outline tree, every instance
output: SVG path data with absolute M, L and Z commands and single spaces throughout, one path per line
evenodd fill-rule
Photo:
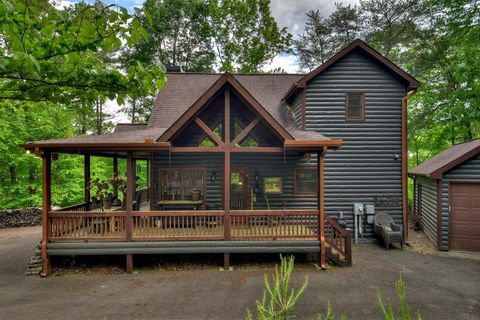
M 237 71 L 245 73 L 259 72 L 264 65 L 275 57 L 279 53 L 288 49 L 291 41 L 291 36 L 285 27 L 280 29 L 275 20 L 271 15 L 270 8 L 270 0 L 210 0 L 210 26 L 212 34 L 213 47 L 216 53 L 216 57 L 219 63 L 218 70 L 230 72 Z
M 359 13 L 357 6 L 346 5 L 346 6 L 341 3 L 335 3 L 335 10 L 330 14 L 329 21 L 333 35 L 333 41 L 336 45 L 337 48 L 342 48 L 346 46 L 351 42 L 356 39 L 359 35 L 361 19 Z
M 335 9 L 328 18 L 324 18 L 318 10 L 311 10 L 306 13 L 307 18 L 304 33 L 299 35 L 297 39 L 293 41 L 295 50 L 299 60 L 299 64 L 301 69 L 311 70 L 323 63 L 333 55 L 358 37 L 360 28 L 360 18 L 357 7 L 349 5 L 345 6 L 340 3 L 335 3 Z
M 132 49 L 127 56 L 134 57 L 148 65 L 152 63 L 161 62 L 166 65 L 180 66 L 183 71 L 196 72 L 226 71 L 231 72 L 235 71 L 251 73 L 260 71 L 262 66 L 272 59 L 279 53 L 288 49 L 290 44 L 291 36 L 285 28 L 280 29 L 271 15 L 270 10 L 270 0 L 210 0 L 206 1 L 194 0 L 147 0 L 142 9 L 138 9 L 136 15 L 144 28 L 151 34 L 150 40 L 143 41 Z
M 45 101 L 68 103 L 74 100 L 91 101 L 117 98 L 121 104 L 125 98 L 134 94 L 138 95 L 152 93 L 163 86 L 164 80 L 164 67 L 151 65 L 146 68 L 139 62 L 132 64 L 124 74 L 118 68 L 116 58 L 123 46 L 130 47 L 149 36 L 140 25 L 139 20 L 131 16 L 125 8 L 104 5 L 100 1 L 92 5 L 80 3 L 61 11 L 45 0 L 0 0 L 0 99 L 14 100 Z
M 129 99 L 126 103 L 121 110 L 121 111 L 125 113 L 129 116 L 131 124 L 138 123 L 147 123 L 152 109 L 155 103 L 155 98 L 148 96 L 141 97 L 134 99 Z
M 123 61 L 128 66 L 133 57 L 146 65 L 154 65 L 160 63 L 169 66 L 180 66 L 185 72 L 212 72 L 215 61 L 215 56 L 211 42 L 211 31 L 208 23 L 209 15 L 209 6 L 205 1 L 193 0 L 146 0 L 141 8 L 136 9 L 136 16 L 150 36 L 148 40 L 143 40 L 128 50 Z
M 480 49 L 477 44 L 480 34 L 480 27 L 477 20 L 480 15 L 480 8 L 477 1 L 453 1 L 441 0 L 426 2 L 432 12 L 431 21 L 435 33 L 425 41 L 415 46 L 410 49 L 410 56 L 414 57 L 411 68 L 418 76 L 422 82 L 422 86 L 418 93 L 412 100 L 411 105 L 414 111 L 409 113 L 409 119 L 413 127 L 410 136 L 410 148 L 415 152 L 414 165 L 454 144 L 480 137 L 480 84 L 477 79 L 480 72 Z
M 328 20 L 322 17 L 319 11 L 310 10 L 310 11 L 306 13 L 307 19 L 304 33 L 298 36 L 298 39 L 293 41 L 295 50 L 299 60 L 299 64 L 301 69 L 313 70 L 314 68 L 323 63 L 332 55 L 333 49 L 332 33 L 331 26 Z
M 361 0 L 360 3 L 361 16 L 363 23 L 362 27 L 363 37 L 378 50 L 387 57 L 398 62 L 400 60 L 398 54 L 406 47 L 410 47 L 412 42 L 419 41 L 423 38 L 422 33 L 426 33 L 424 22 L 428 9 L 423 0 Z

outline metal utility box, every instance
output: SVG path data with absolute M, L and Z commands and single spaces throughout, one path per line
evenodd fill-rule
M 375 206 L 373 205 L 365 205 L 365 212 L 367 216 L 367 223 L 369 224 L 373 224 L 373 220 L 375 213 Z

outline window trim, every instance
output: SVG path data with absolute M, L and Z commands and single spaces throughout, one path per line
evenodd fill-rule
M 293 191 L 294 197 L 317 196 L 318 194 L 318 173 L 316 168 L 312 167 L 296 167 L 294 168 L 293 177 Z M 303 192 L 297 191 L 297 171 L 301 171 L 299 170 L 306 171 L 312 171 L 316 173 L 317 173 L 317 178 L 316 183 L 317 187 L 315 192 Z
M 263 193 L 271 195 L 277 194 L 282 194 L 283 192 L 283 177 L 279 176 L 266 176 L 264 177 L 263 178 Z M 271 192 L 267 192 L 265 186 L 265 180 L 269 178 L 279 178 L 280 180 L 280 191 Z
M 182 179 L 181 196 L 183 201 L 185 198 L 184 191 L 183 176 L 183 172 L 186 171 L 200 171 L 203 173 L 202 198 L 204 204 L 206 203 L 207 193 L 207 186 L 206 188 L 207 180 L 206 182 L 207 176 L 207 168 L 203 167 L 162 167 L 158 168 L 158 192 L 159 200 L 162 200 L 162 196 L 161 192 L 162 186 L 162 178 L 161 173 L 164 171 L 181 171 L 182 173 Z
M 365 120 L 365 92 L 351 91 L 349 91 L 345 93 L 345 121 L 348 122 L 364 122 Z M 361 110 L 361 114 L 360 118 L 352 118 L 348 116 L 349 105 L 349 101 L 350 95 L 359 95 L 362 97 L 360 98 L 361 104 L 360 103 Z

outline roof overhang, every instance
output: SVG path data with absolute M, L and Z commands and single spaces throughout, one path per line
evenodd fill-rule
M 343 143 L 343 139 L 327 139 L 323 140 L 285 140 L 284 145 L 285 150 L 311 151 L 316 151 L 321 150 L 326 147 L 326 148 L 330 148 L 335 149 L 340 147 Z
M 146 141 L 142 143 L 47 143 L 49 142 L 41 143 L 28 143 L 19 145 L 29 151 L 36 152 L 42 150 L 48 150 L 60 152 L 63 151 L 75 152 L 86 151 L 102 151 L 106 152 L 113 151 L 165 151 L 170 149 L 170 142 L 156 142 L 152 140 L 150 141 Z
M 360 39 L 356 39 L 346 47 L 315 69 L 306 75 L 301 79 L 292 85 L 282 99 L 287 102 L 301 90 L 306 87 L 307 83 L 349 53 L 355 49 L 360 48 L 375 60 L 389 70 L 394 74 L 405 81 L 407 85 L 407 91 L 415 90 L 420 86 L 420 82 L 413 77 L 384 56 L 361 40 Z

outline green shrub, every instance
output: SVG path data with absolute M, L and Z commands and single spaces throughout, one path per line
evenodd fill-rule
M 297 302 L 307 287 L 308 283 L 308 278 L 306 278 L 302 286 L 297 290 L 290 287 L 291 277 L 294 266 L 294 257 L 292 256 L 288 258 L 280 256 L 281 260 L 280 267 L 275 266 L 275 271 L 272 277 L 272 285 L 270 282 L 267 275 L 265 275 L 264 282 L 264 287 L 262 299 L 256 301 L 257 316 L 256 320 L 288 320 L 294 318 L 294 308 Z M 253 315 L 247 308 L 247 320 L 253 320 Z
M 406 286 L 403 277 L 402 273 L 400 271 L 399 276 L 399 280 L 395 283 L 396 291 L 397 295 L 399 299 L 400 314 L 399 315 L 401 320 L 412 320 L 413 318 L 410 309 L 406 300 Z M 386 303 L 385 303 L 383 298 L 381 294 L 380 288 L 378 288 L 377 293 L 377 299 L 380 309 L 385 320 L 395 320 L 395 313 L 391 303 L 388 299 Z M 417 311 L 417 319 L 421 320 L 420 314 Z
M 280 267 L 275 266 L 275 271 L 272 277 L 272 285 L 266 274 L 264 280 L 264 287 L 262 299 L 256 301 L 257 316 L 256 320 L 289 320 L 294 318 L 294 309 L 296 304 L 306 289 L 308 284 L 308 277 L 299 290 L 290 289 L 290 282 L 294 267 L 294 257 L 285 258 L 280 255 L 281 261 Z M 399 278 L 395 285 L 399 303 L 399 320 L 412 320 L 413 318 L 410 309 L 406 300 L 406 286 L 400 271 Z M 395 320 L 395 313 L 389 300 L 385 302 L 378 287 L 377 296 L 377 301 L 384 320 Z M 325 316 L 319 312 L 314 320 L 336 320 L 330 301 L 328 302 Z M 247 320 L 253 320 L 253 314 L 247 308 Z M 348 320 L 345 315 L 341 313 L 340 320 Z M 417 311 L 417 320 L 421 320 L 420 314 Z

